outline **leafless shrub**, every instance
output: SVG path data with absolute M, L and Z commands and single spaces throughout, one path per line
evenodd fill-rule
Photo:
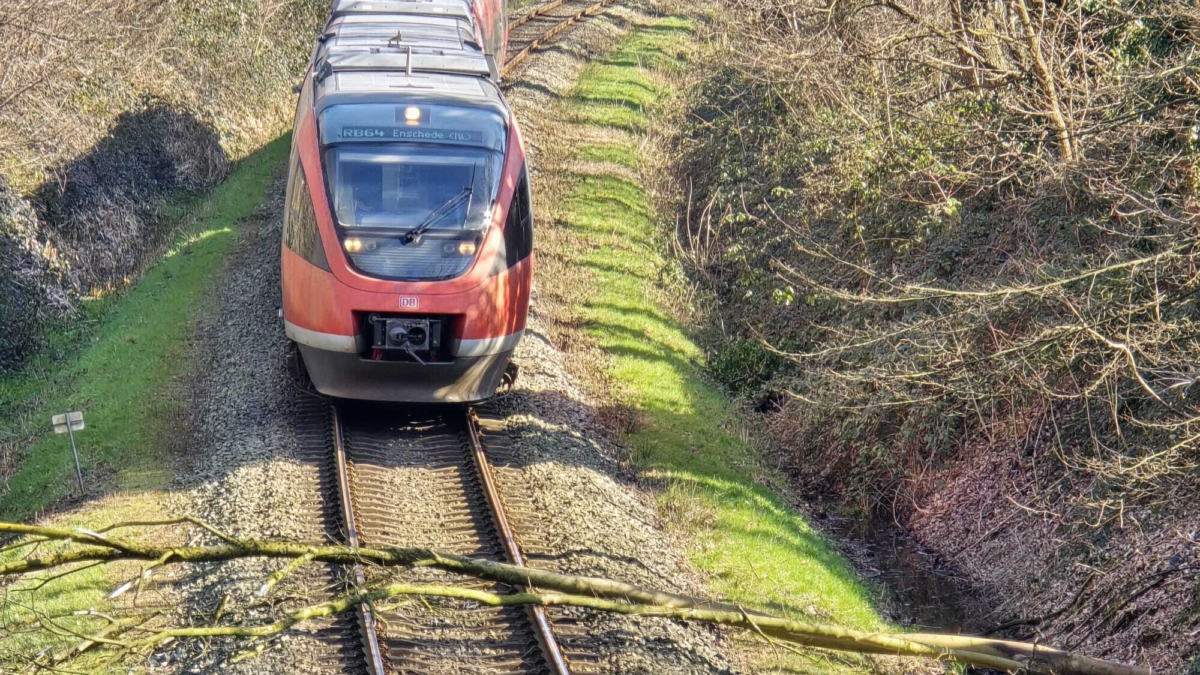
M 876 486 L 919 475 L 972 434 L 1007 439 L 1040 414 L 1053 413 L 1058 434 L 1052 448 L 1068 470 L 1090 475 L 1138 503 L 1163 502 L 1196 490 L 1200 458 L 1200 332 L 1197 328 L 1197 220 L 1200 6 L 1195 2 L 1076 0 L 730 0 L 739 20 L 737 58 L 709 92 L 693 137 L 693 173 L 711 177 L 694 192 L 709 214 L 728 211 L 721 250 L 688 257 L 743 325 L 743 334 L 791 363 L 771 384 L 793 392 L 806 440 L 797 441 L 844 467 L 847 455 L 856 456 Z M 712 226 L 694 218 L 680 240 L 694 241 Z
M 35 347 L 44 326 L 55 316 L 68 312 L 71 306 L 67 288 L 65 263 L 58 258 L 58 246 L 41 239 L 42 232 L 34 209 L 10 188 L 0 176 L 0 272 L 6 276 L 0 287 L 0 369 L 10 360 L 19 360 Z M 3 467 L 8 461 L 6 448 L 0 447 L 0 476 Z
M 683 219 L 672 234 L 672 247 L 675 255 L 692 268 L 703 273 L 712 265 L 722 245 L 723 234 L 722 229 L 726 219 L 718 218 L 714 224 L 713 208 L 719 194 L 710 197 L 696 215 L 692 214 L 693 204 L 690 197 L 686 205 L 686 212 Z

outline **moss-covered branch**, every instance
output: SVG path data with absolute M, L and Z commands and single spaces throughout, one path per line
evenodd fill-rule
M 224 542 L 213 546 L 155 546 L 113 537 L 100 532 L 0 523 L 0 533 L 29 537 L 31 541 L 67 542 L 67 549 L 0 564 L 0 577 L 16 578 L 34 572 L 57 570 L 81 562 L 148 561 L 139 578 L 164 565 L 223 561 L 242 558 L 288 558 L 288 565 L 268 578 L 259 591 L 265 592 L 300 566 L 314 561 L 337 564 L 368 563 L 383 567 L 433 567 L 468 577 L 493 581 L 527 590 L 504 595 L 451 585 L 417 585 L 397 581 L 377 587 L 357 589 L 333 600 L 309 606 L 269 623 L 254 625 L 220 625 L 150 629 L 144 623 L 110 624 L 99 634 L 81 637 L 89 649 L 101 645 L 119 648 L 121 654 L 153 647 L 171 639 L 226 637 L 261 638 L 280 633 L 298 624 L 402 596 L 429 596 L 458 598 L 490 606 L 536 605 L 570 606 L 622 614 L 721 624 L 747 630 L 768 638 L 822 649 L 937 659 L 1006 671 L 1091 675 L 1150 675 L 1147 669 L 1108 662 L 1033 644 L 954 635 L 870 633 L 832 625 L 816 624 L 747 611 L 734 604 L 704 601 L 602 578 L 560 574 L 415 547 L 381 549 L 320 546 L 302 542 L 245 540 L 234 538 L 196 519 L 144 522 L 147 526 L 188 523 L 206 530 Z

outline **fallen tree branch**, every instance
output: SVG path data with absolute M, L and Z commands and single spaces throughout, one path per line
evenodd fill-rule
M 467 600 L 491 607 L 535 606 L 571 606 L 630 615 L 714 623 L 742 628 L 806 646 L 854 652 L 924 657 L 986 667 L 1013 672 L 1025 669 L 1025 664 L 1018 660 L 971 650 L 931 646 L 907 640 L 902 636 L 866 633 L 838 627 L 817 625 L 768 616 L 752 616 L 745 612 L 637 604 L 602 598 L 551 592 L 530 591 L 503 595 L 469 588 L 443 585 L 425 585 L 393 582 L 372 590 L 348 594 L 333 600 L 304 608 L 274 622 L 255 626 L 214 626 L 165 629 L 127 645 L 132 648 L 142 648 L 177 638 L 248 637 L 261 638 L 277 634 L 303 622 L 344 612 L 363 604 L 375 604 L 402 596 L 439 597 Z
M 144 527 L 188 523 L 206 530 L 225 543 L 211 546 L 155 546 L 108 536 L 96 531 L 62 529 L 0 522 L 0 533 L 30 537 L 29 546 L 53 540 L 78 547 L 0 564 L 0 577 L 16 578 L 81 562 L 150 561 L 139 573 L 138 581 L 144 580 L 151 570 L 167 565 L 225 561 L 243 558 L 289 558 L 289 563 L 260 587 L 267 590 L 298 567 L 313 561 L 337 564 L 365 563 L 392 568 L 432 567 L 467 577 L 503 583 L 526 591 L 503 595 L 463 587 L 392 582 L 378 587 L 360 588 L 332 600 L 300 609 L 272 622 L 258 625 L 217 625 L 147 629 L 143 623 L 122 624 L 82 638 L 90 649 L 102 644 L 121 647 L 120 654 L 153 647 L 171 639 L 226 637 L 261 638 L 277 634 L 303 622 L 351 610 L 364 603 L 374 604 L 404 595 L 457 598 L 492 606 L 534 605 L 567 606 L 631 615 L 713 623 L 745 629 L 773 639 L 811 647 L 852 652 L 928 658 L 1007 671 L 1068 675 L 1150 675 L 1146 668 L 1108 662 L 1034 644 L 956 635 L 875 633 L 748 612 L 736 605 L 706 601 L 600 578 L 561 574 L 415 547 L 379 549 L 323 545 L 298 542 L 236 539 L 201 521 L 190 518 L 143 522 Z M 123 637 L 134 632 L 146 634 L 140 637 Z

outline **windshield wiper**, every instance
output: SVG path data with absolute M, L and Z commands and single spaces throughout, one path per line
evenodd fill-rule
M 473 192 L 473 186 L 465 186 L 461 191 L 432 212 L 419 224 L 405 233 L 401 238 L 407 243 L 412 243 L 436 223 L 456 210 L 464 201 L 469 199 Z

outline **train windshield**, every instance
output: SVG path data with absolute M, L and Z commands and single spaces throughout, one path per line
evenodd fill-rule
M 499 152 L 468 147 L 381 145 L 338 146 L 328 151 L 327 162 L 330 171 L 331 191 L 338 223 L 348 229 L 362 228 L 366 229 L 481 230 L 485 228 L 498 187 L 503 157 Z

